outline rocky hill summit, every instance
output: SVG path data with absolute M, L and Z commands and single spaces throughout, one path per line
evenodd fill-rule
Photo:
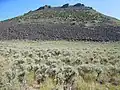
M 81 40 L 94 41 L 119 41 L 120 39 L 120 20 L 117 19 L 106 15 L 102 14 L 91 7 L 85 6 L 84 4 L 78 3 L 74 5 L 65 4 L 62 6 L 57 7 L 53 7 L 49 5 L 46 5 L 37 9 L 38 10 L 30 11 L 28 12 L 23 15 L 10 19 L 0 22 L 0 40 L 22 39 L 35 40 L 66 40 L 73 41 L 73 40 L 77 41 Z

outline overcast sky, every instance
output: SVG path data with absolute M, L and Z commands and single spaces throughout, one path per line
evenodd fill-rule
M 82 3 L 88 6 L 90 6 L 97 10 L 98 11 L 102 13 L 110 16 L 115 17 L 119 19 L 120 19 L 120 0 L 0 0 L 0 20 L 4 20 L 10 18 L 21 15 L 31 10 L 34 10 L 40 7 L 41 6 L 46 5 L 59 6 L 64 4 L 67 3 L 73 4 L 78 3 Z

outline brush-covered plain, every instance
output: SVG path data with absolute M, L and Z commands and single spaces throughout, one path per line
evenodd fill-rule
M 0 41 L 0 90 L 120 90 L 120 42 L 85 42 L 81 41 L 77 42 L 59 41 L 20 41 L 15 40 L 11 41 Z

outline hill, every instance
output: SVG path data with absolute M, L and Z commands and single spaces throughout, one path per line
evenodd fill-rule
M 66 4 L 62 6 L 58 7 L 52 7 L 48 5 L 46 5 L 37 9 L 38 10 L 28 12 L 21 16 L 17 17 L 7 20 L 0 22 L 0 40 L 22 39 L 35 40 L 73 40 L 77 41 L 81 40 L 94 41 L 119 41 L 120 39 L 120 21 L 112 17 L 107 16 L 98 12 L 91 7 L 85 6 L 84 4 L 78 3 L 74 5 L 72 5 Z

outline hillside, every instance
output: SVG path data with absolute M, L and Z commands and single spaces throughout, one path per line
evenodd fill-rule
M 38 40 L 78 40 L 99 41 L 119 41 L 120 39 L 120 21 L 116 19 L 105 15 L 98 12 L 91 7 L 88 7 L 83 4 L 79 3 L 78 3 L 74 5 L 72 5 L 66 4 L 62 6 L 58 7 L 53 7 L 46 5 L 37 9 L 38 10 L 32 11 L 31 11 L 21 16 L 17 17 L 7 20 L 0 22 L 0 39 L 3 40 L 19 39 Z

